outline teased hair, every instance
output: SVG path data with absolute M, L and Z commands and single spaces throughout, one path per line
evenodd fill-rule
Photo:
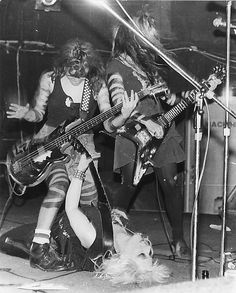
M 116 251 L 110 253 L 109 257 L 104 257 L 101 265 L 100 265 L 95 268 L 96 276 L 101 278 L 110 280 L 113 284 L 141 284 L 146 283 L 150 284 L 155 282 L 162 283 L 166 282 L 170 275 L 170 271 L 166 266 L 159 263 L 158 260 L 154 261 L 153 258 L 153 252 L 152 245 L 148 238 L 139 233 L 134 233 L 124 227 L 123 221 L 128 219 L 125 213 L 118 210 L 113 210 L 112 215 L 114 231 L 114 244 Z M 117 245 L 118 239 L 120 245 Z
M 112 56 L 115 58 L 122 54 L 126 54 L 130 56 L 133 60 L 142 70 L 146 72 L 151 82 L 155 82 L 155 77 L 157 70 L 161 70 L 158 64 L 159 62 L 164 63 L 160 59 L 156 51 L 151 48 L 137 35 L 131 31 L 128 27 L 123 24 L 121 24 L 114 29 L 114 35 L 112 47 Z M 144 37 L 159 49 L 163 51 L 167 54 L 167 52 L 164 48 L 160 40 L 160 36 L 157 27 L 155 19 L 146 12 L 142 11 L 137 13 L 137 15 L 132 18 L 133 23 L 129 20 L 129 24 L 141 33 L 142 33 Z
M 91 43 L 76 38 L 67 41 L 61 48 L 57 57 L 54 62 L 54 67 L 52 77 L 54 80 L 57 76 L 61 77 L 65 75 L 67 66 L 70 61 L 75 60 L 82 62 L 86 62 L 89 68 L 89 71 L 86 78 L 88 78 L 93 89 L 97 93 L 100 89 L 105 75 L 105 71 L 104 66 L 102 60 L 97 52 L 93 47 Z

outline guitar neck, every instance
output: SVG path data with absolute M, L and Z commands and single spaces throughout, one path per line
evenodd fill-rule
M 195 96 L 196 92 L 194 91 L 193 93 L 189 95 L 186 99 L 183 100 L 163 115 L 159 117 L 158 122 L 162 127 L 167 128 L 168 128 L 174 119 L 186 109 L 192 104 L 195 102 Z
M 57 142 L 58 146 L 70 141 L 72 135 L 76 137 L 80 135 L 85 133 L 98 125 L 111 117 L 115 116 L 116 114 L 120 112 L 122 107 L 123 103 L 119 103 L 108 110 L 104 112 L 99 114 L 91 119 L 80 124 L 71 129 L 63 135 L 57 138 Z M 147 90 L 143 91 L 143 90 L 137 93 L 140 100 L 146 96 L 147 94 Z
M 192 104 L 195 103 L 196 94 L 199 92 L 195 89 L 195 90 L 191 92 L 187 98 L 183 100 L 171 109 L 160 117 L 159 116 L 158 122 L 162 127 L 167 128 L 168 128 L 173 120 L 182 112 Z M 225 77 L 225 68 L 216 66 L 214 69 L 213 74 L 210 75 L 207 80 L 202 81 L 202 86 L 206 91 L 209 90 L 213 91 L 219 84 L 221 84 Z
M 76 126 L 64 134 L 63 140 L 64 139 L 66 139 L 65 143 L 66 142 L 68 142 L 70 140 L 71 136 L 75 136 L 76 137 L 80 135 L 85 133 L 98 125 L 111 117 L 115 116 L 116 114 L 120 112 L 122 107 L 122 103 L 119 103 L 119 104 L 104 112 L 99 114 L 91 119 L 82 123 L 77 126 Z

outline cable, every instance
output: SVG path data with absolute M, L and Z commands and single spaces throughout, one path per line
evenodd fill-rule
M 12 192 L 9 197 L 8 198 L 8 199 L 5 204 L 3 210 L 0 221 L 0 232 L 1 230 L 1 229 L 3 225 L 4 220 L 7 213 L 8 209 L 9 208 L 11 203 L 12 203 L 13 196 Z
M 196 193 L 195 193 L 193 205 L 193 210 L 194 212 L 194 206 L 198 203 L 198 199 L 200 187 L 203 176 L 205 169 L 207 156 L 209 148 L 210 136 L 211 127 L 210 126 L 210 115 L 209 108 L 207 102 L 205 98 L 203 98 L 203 101 L 206 107 L 208 120 L 207 118 L 208 123 L 207 128 L 207 139 L 205 151 L 203 159 L 202 169 L 200 173 L 199 180 Z M 191 217 L 190 232 L 191 237 L 190 238 L 190 245 L 192 251 L 192 244 L 193 226 L 193 219 L 194 213 L 192 213 Z
M 167 227 L 166 226 L 165 220 L 162 212 L 162 207 L 159 195 L 158 188 L 158 180 L 156 172 L 154 172 L 155 174 L 156 190 L 156 192 L 157 200 L 160 212 L 160 216 L 161 220 L 164 230 L 164 232 L 166 236 L 168 243 L 173 259 L 174 261 L 175 259 L 175 255 L 172 244 L 171 243 L 170 238 Z
M 207 57 L 212 60 L 219 62 L 219 60 L 223 62 L 225 65 L 226 59 L 226 58 L 219 55 L 215 54 L 202 50 L 198 49 L 197 46 L 193 46 L 195 45 L 188 47 L 182 47 L 170 49 L 168 51 L 172 52 L 179 51 L 183 51 L 185 50 L 195 52 L 203 55 Z M 236 63 L 236 59 L 231 58 L 231 62 Z
M 0 221 L 0 231 L 1 231 L 3 224 L 4 221 L 8 210 L 10 208 L 10 204 L 12 204 L 13 196 L 14 194 L 18 196 L 20 196 L 24 194 L 25 190 L 25 188 L 23 188 L 21 193 L 17 193 L 15 189 L 17 185 L 18 184 L 14 182 L 14 184 L 12 185 L 9 173 L 7 171 L 6 173 L 7 182 L 8 184 L 9 196 L 4 206 Z M 7 169 L 7 162 L 0 162 L 2 164 L 6 166 Z
M 20 53 L 21 47 L 20 45 L 17 49 L 16 60 L 16 70 L 17 86 L 17 99 L 18 105 L 21 105 L 21 99 L 20 82 Z M 23 135 L 22 126 L 21 128 L 20 126 L 20 139 L 22 143 L 23 141 Z M 20 119 L 20 125 L 21 126 L 21 121 Z
M 0 231 L 1 231 L 3 224 L 5 218 L 9 207 L 10 207 L 10 205 L 12 202 L 13 197 L 13 193 L 12 188 L 11 190 L 8 184 L 9 190 L 9 196 L 4 206 L 0 220 Z M 6 166 L 6 162 L 1 162 L 1 165 L 2 163 L 5 167 Z

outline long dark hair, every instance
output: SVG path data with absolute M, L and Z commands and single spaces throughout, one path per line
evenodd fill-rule
M 165 73 L 163 67 L 164 62 L 160 58 L 155 51 L 151 48 L 138 36 L 127 27 L 123 24 L 122 24 L 114 29 L 114 34 L 112 50 L 112 57 L 116 58 L 122 54 L 126 54 L 132 58 L 133 62 L 139 66 L 147 75 L 151 82 L 154 82 L 157 74 L 157 70 L 164 78 Z M 163 51 L 167 52 L 164 48 L 161 42 L 155 19 L 146 12 L 138 12 L 137 16 L 133 17 L 132 19 L 135 25 L 129 20 L 128 21 L 132 27 L 139 30 L 151 43 Z
M 85 77 L 89 79 L 92 88 L 96 95 L 100 89 L 105 77 L 105 71 L 103 61 L 98 53 L 93 47 L 91 43 L 76 38 L 67 41 L 61 48 L 57 57 L 54 62 L 54 66 L 53 70 L 52 79 L 55 79 L 57 76 L 62 77 L 66 74 L 66 70 L 70 64 L 77 61 L 84 66 L 88 66 L 89 70 Z

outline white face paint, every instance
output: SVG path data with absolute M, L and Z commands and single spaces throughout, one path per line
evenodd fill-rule
M 67 67 L 66 71 L 66 75 L 77 78 L 81 78 L 86 77 L 87 73 L 88 75 L 89 70 L 88 66 L 84 64 L 82 65 L 78 64 L 74 64 L 76 65 L 73 65 L 69 67 Z

